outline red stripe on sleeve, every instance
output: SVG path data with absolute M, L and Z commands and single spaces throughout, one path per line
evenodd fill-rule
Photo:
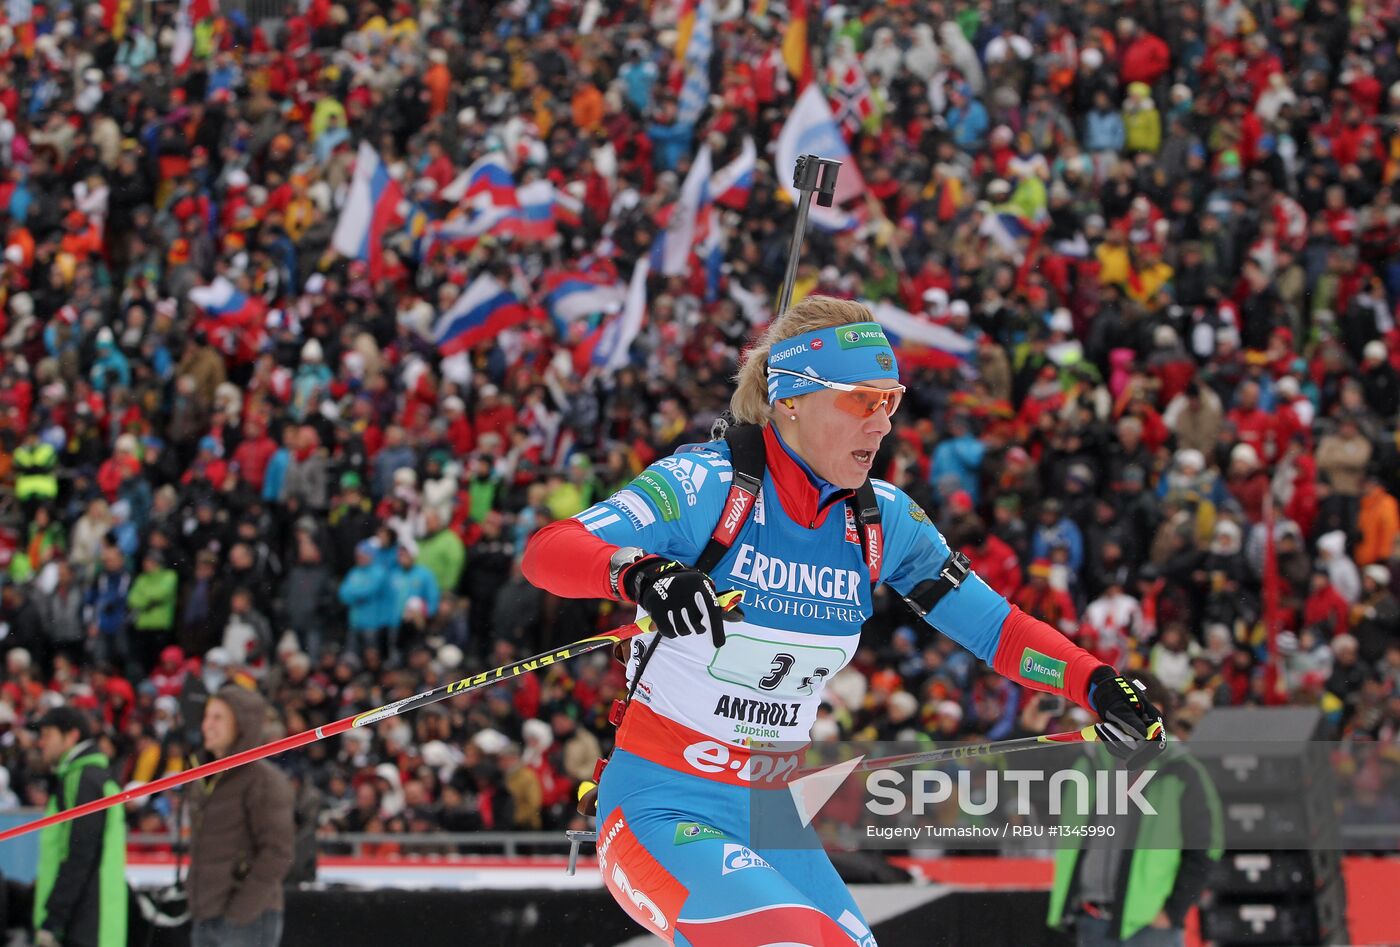
M 1090 709 L 1087 697 L 1089 676 L 1104 663 L 1074 644 L 1060 631 L 1013 606 L 1003 624 L 993 666 L 998 673 L 1034 690 L 1063 694 L 1081 706 Z M 1021 672 L 1027 648 L 1065 663 L 1064 687 L 1062 691 L 1039 680 L 1025 678 Z
M 522 561 L 522 573 L 533 585 L 559 596 L 569 598 L 613 598 L 609 583 L 609 561 L 619 547 L 596 537 L 575 519 L 564 519 L 552 523 L 537 531 L 528 542 Z

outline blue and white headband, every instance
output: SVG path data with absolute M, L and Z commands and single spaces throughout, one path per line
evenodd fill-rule
M 839 383 L 852 384 L 885 379 L 898 381 L 899 375 L 895 354 L 881 326 L 875 322 L 858 322 L 840 326 L 817 329 L 773 344 L 767 360 L 767 368 L 800 373 Z M 768 402 L 810 393 L 820 387 L 817 383 L 777 372 L 768 372 Z

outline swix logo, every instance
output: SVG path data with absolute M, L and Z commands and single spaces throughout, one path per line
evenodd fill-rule
M 771 864 L 746 846 L 731 843 L 724 845 L 722 865 L 722 875 L 750 868 L 768 869 L 772 870 Z
M 867 526 L 866 533 L 868 552 L 867 556 L 869 568 L 872 578 L 879 575 L 881 569 L 882 555 L 882 529 L 878 526 Z
M 765 753 L 734 753 L 727 745 L 714 741 L 701 741 L 687 746 L 682 753 L 683 758 L 698 772 L 710 775 L 728 772 L 740 781 L 752 783 L 763 782 L 784 784 L 797 770 L 800 762 L 797 754 L 778 755 Z
M 723 530 L 730 533 L 737 529 L 745 517 L 752 501 L 749 495 L 736 490 L 732 493 L 722 526 Z

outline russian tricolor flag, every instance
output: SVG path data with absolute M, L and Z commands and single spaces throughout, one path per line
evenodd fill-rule
M 430 223 L 423 239 L 422 256 L 429 259 L 434 251 L 451 247 L 462 253 L 470 253 L 482 238 L 494 232 L 513 212 L 510 208 L 492 207 L 471 215 L 455 217 Z
M 543 179 L 516 188 L 515 194 L 518 205 L 510 216 L 502 223 L 501 230 L 522 240 L 543 241 L 557 234 L 555 214 L 555 188 L 553 182 Z
M 971 356 L 975 346 L 972 341 L 947 327 L 924 320 L 886 301 L 882 301 L 872 308 L 876 320 L 883 328 L 903 367 L 955 368 Z
M 611 276 L 571 271 L 557 271 L 545 275 L 543 286 L 546 306 L 554 319 L 566 322 L 594 314 L 610 312 L 620 307 L 626 298 L 626 289 Z
M 389 176 L 387 168 L 373 147 L 361 141 L 347 200 L 341 211 L 332 239 L 332 248 L 343 256 L 368 262 L 371 279 L 377 279 L 382 273 L 382 243 L 385 236 L 392 231 L 399 215 L 398 208 L 402 195 L 400 185 Z
M 732 161 L 713 173 L 710 181 L 709 192 L 714 202 L 730 208 L 741 210 L 746 207 L 753 185 L 757 165 L 755 144 L 751 136 L 745 136 L 740 154 Z
M 220 320 L 242 320 L 257 309 L 253 300 L 234 286 L 226 277 L 218 276 L 210 285 L 193 287 L 188 293 L 188 298 L 210 318 Z
M 485 205 L 505 207 L 516 206 L 516 187 L 513 175 L 504 155 L 499 152 L 490 152 L 474 162 L 445 188 L 440 195 L 443 200 L 454 203 L 466 200 L 478 206 Z
M 465 351 L 505 330 L 526 320 L 530 314 L 529 309 L 512 293 L 490 274 L 482 274 L 461 294 L 451 308 L 438 318 L 435 328 L 435 344 L 444 357 Z

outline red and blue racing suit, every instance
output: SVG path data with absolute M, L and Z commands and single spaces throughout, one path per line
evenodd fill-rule
M 871 574 L 845 491 L 818 482 L 769 427 L 764 431 L 767 467 L 757 502 L 728 552 L 711 573 L 717 589 L 744 589 L 743 621 L 726 624 L 726 643 L 717 650 L 708 637 L 691 635 L 665 642 L 650 658 L 617 735 L 616 749 L 600 781 L 597 854 L 604 881 L 623 908 L 652 932 L 678 945 L 809 944 L 874 945 L 874 938 L 845 886 L 821 848 L 750 848 L 750 803 L 755 786 L 796 769 L 791 759 L 767 756 L 753 746 L 806 744 L 825 682 L 843 668 L 857 651 L 862 623 L 871 615 Z M 733 473 L 727 445 L 722 441 L 657 461 L 623 490 L 572 518 L 551 524 L 532 538 L 523 563 L 528 580 L 565 597 L 609 597 L 609 558 L 619 547 L 632 546 L 687 564 L 698 560 L 725 508 Z M 974 575 L 941 599 L 925 619 L 1004 675 L 1034 689 L 1060 693 L 1085 706 L 1088 675 L 1102 663 L 1070 643 L 1063 634 L 1019 611 Z M 942 570 L 951 550 L 922 509 L 899 489 L 875 479 L 884 535 L 875 563 L 881 580 L 903 596 Z M 627 673 L 631 679 L 650 636 L 633 640 Z

